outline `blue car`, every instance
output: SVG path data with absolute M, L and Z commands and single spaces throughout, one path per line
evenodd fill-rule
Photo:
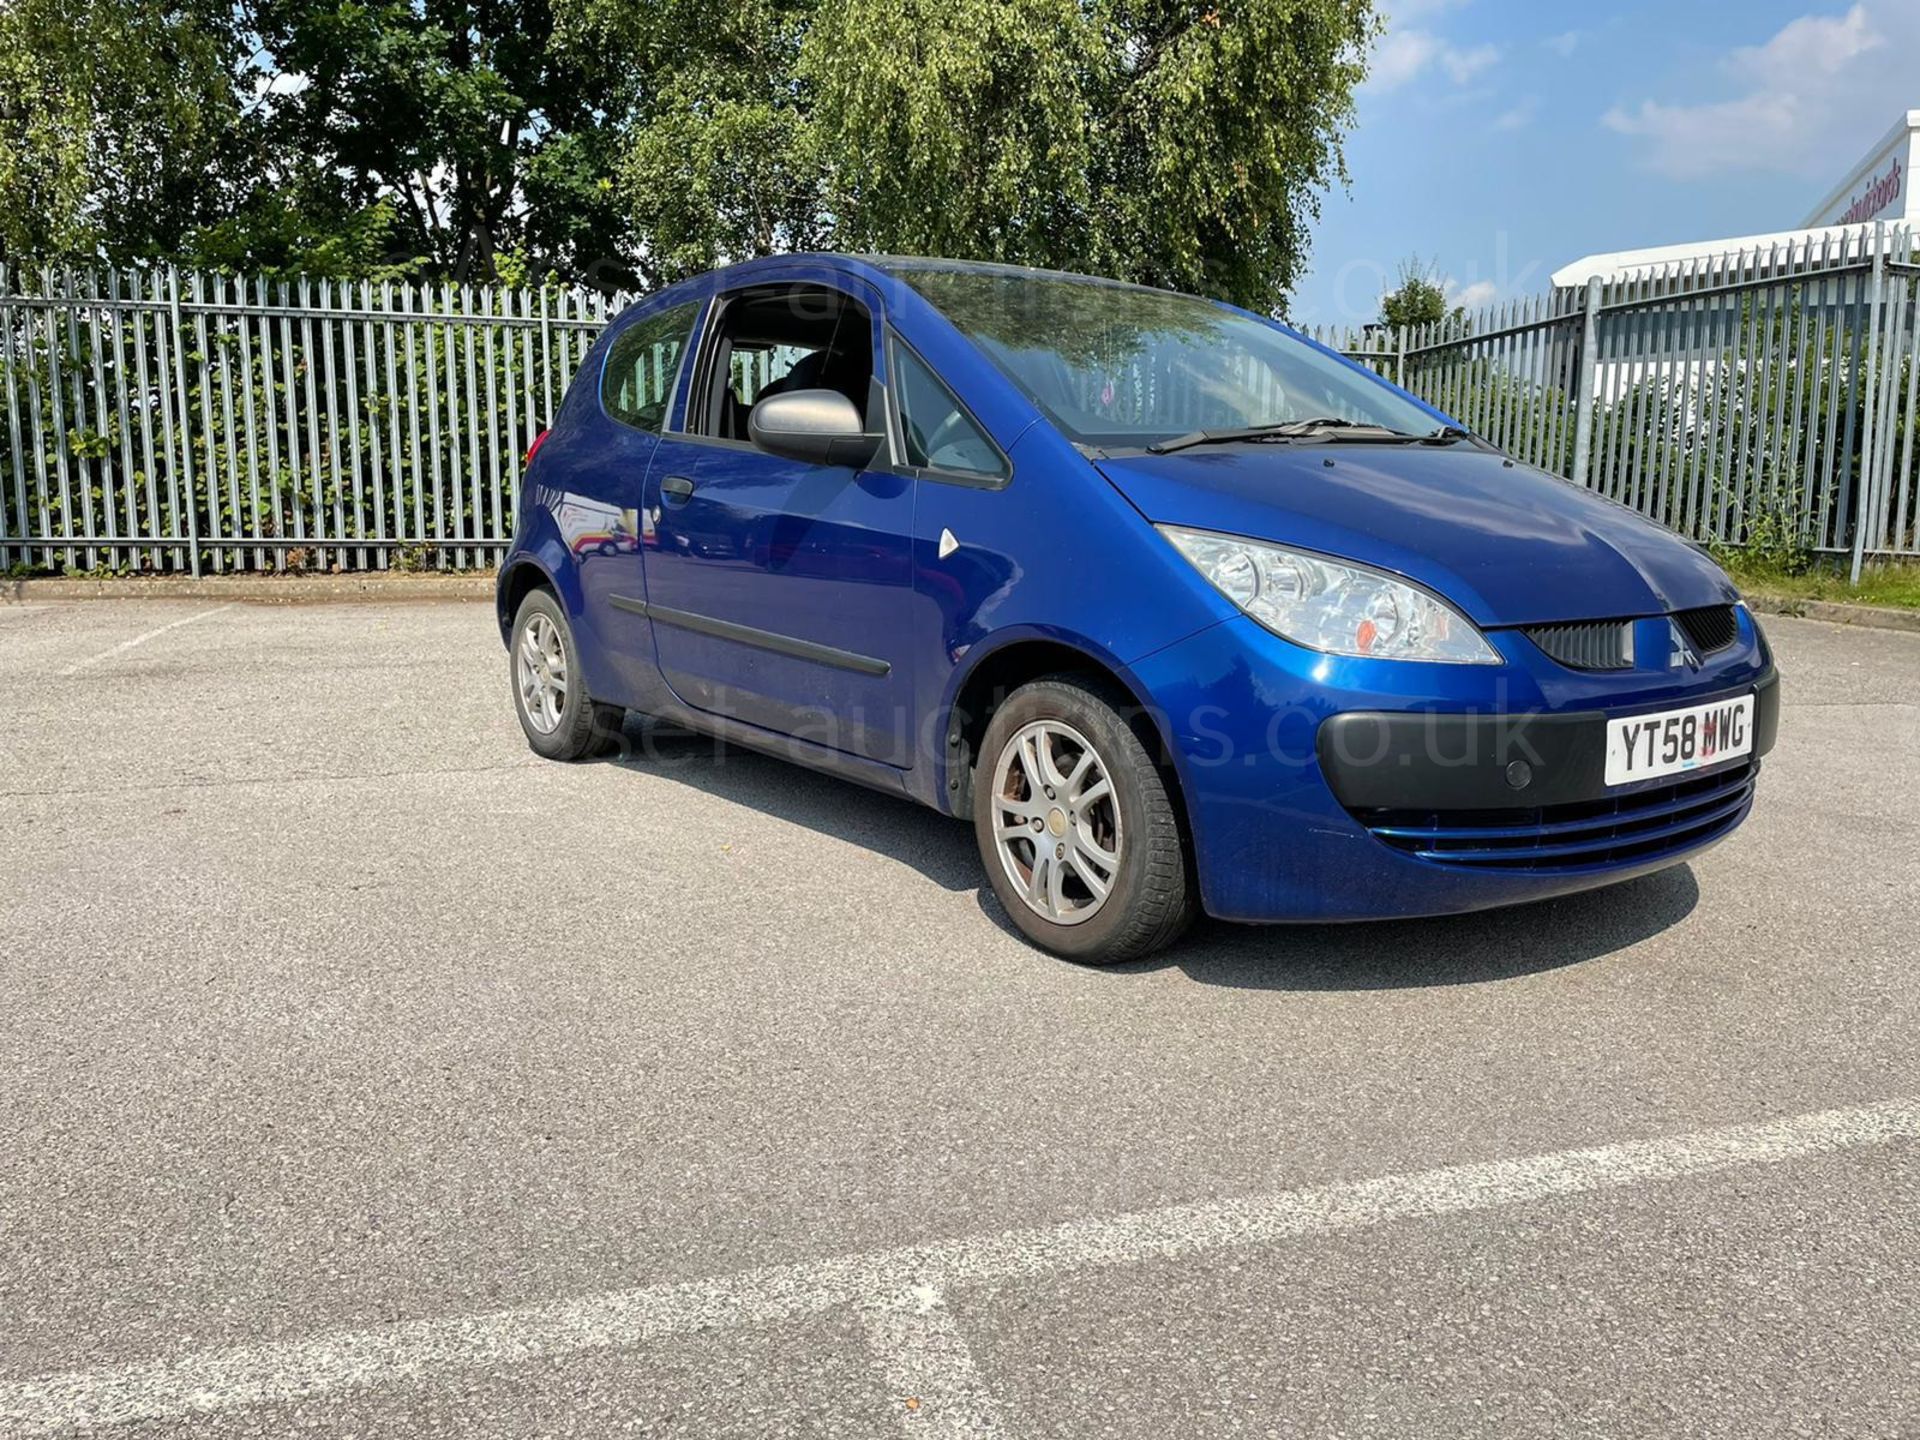
M 1724 572 L 1689 543 L 1623 507 L 1505 456 L 1423 402 L 1273 321 L 1203 299 L 1088 277 L 961 262 L 816 255 L 755 260 L 666 288 L 631 308 L 600 337 L 531 459 L 497 598 L 518 715 L 534 750 L 563 761 L 606 751 L 631 710 L 777 754 L 972 822 L 987 877 L 1014 925 L 1042 947 L 1087 963 L 1136 958 L 1174 940 L 1199 909 L 1231 921 L 1332 921 L 1437 915 L 1542 899 L 1642 875 L 1699 853 L 1741 824 L 1778 725 L 1778 680 L 1765 638 Z M 581 516 L 633 516 L 634 543 L 580 545 Z

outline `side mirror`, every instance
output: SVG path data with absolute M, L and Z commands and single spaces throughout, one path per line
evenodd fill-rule
M 846 396 L 832 389 L 804 389 L 777 394 L 758 401 L 748 416 L 749 437 L 757 447 L 772 454 L 814 464 L 860 468 L 870 463 L 882 437 L 865 431 L 860 413 Z

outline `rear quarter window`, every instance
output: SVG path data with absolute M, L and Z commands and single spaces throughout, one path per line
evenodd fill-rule
M 601 375 L 601 401 L 607 416 L 623 424 L 657 434 L 663 427 L 685 350 L 700 308 L 698 301 L 669 308 L 626 327 L 615 339 L 607 355 Z

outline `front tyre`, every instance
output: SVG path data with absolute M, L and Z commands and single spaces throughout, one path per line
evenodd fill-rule
M 1038 679 L 1014 692 L 995 713 L 984 737 L 974 788 L 974 818 L 979 848 L 994 891 L 1022 934 L 1048 950 L 1083 963 L 1106 964 L 1145 956 L 1173 941 L 1190 922 L 1194 909 L 1185 844 L 1173 796 L 1141 733 L 1127 722 L 1110 691 L 1076 676 Z
M 620 707 L 596 702 L 586 693 L 577 648 L 563 610 L 553 593 L 539 588 L 524 597 L 514 621 L 508 651 L 516 712 L 532 750 L 547 758 L 565 762 L 607 752 L 617 741 L 624 712 Z

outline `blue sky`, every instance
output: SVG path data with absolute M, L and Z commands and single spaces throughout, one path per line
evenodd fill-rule
M 1551 271 L 1587 253 L 1795 228 L 1908 108 L 1920 108 L 1920 0 L 1870 0 L 1821 6 L 1805 0 L 1635 0 L 1611 5 L 1553 0 L 1380 0 L 1388 16 L 1347 149 L 1351 191 L 1329 193 L 1314 241 L 1311 272 L 1295 290 L 1290 316 L 1300 323 L 1373 319 L 1382 286 L 1415 251 L 1469 304 L 1538 293 Z

